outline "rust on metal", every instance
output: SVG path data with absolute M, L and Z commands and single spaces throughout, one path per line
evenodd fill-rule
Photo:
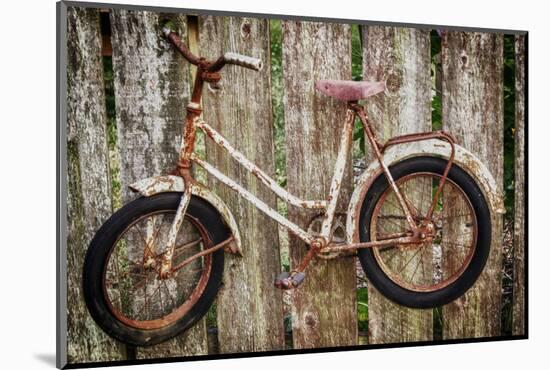
M 380 248 L 375 248 L 373 252 L 374 256 L 380 267 L 389 278 L 397 284 L 406 289 L 421 292 L 427 292 L 439 290 L 450 285 L 460 277 L 471 263 L 475 250 L 475 242 L 477 239 L 477 219 L 472 204 L 461 188 L 456 185 L 452 180 L 447 180 L 447 184 L 452 187 L 453 190 L 458 192 L 467 206 L 469 214 L 472 218 L 471 223 L 471 230 L 472 244 L 468 250 L 460 267 L 449 277 L 438 282 L 434 282 L 430 279 L 429 284 L 415 284 L 411 281 L 407 281 L 401 276 L 390 268 L 382 258 L 380 254 Z M 416 215 L 422 219 L 419 226 L 419 235 L 416 243 L 404 244 L 396 246 L 399 249 L 418 249 L 425 248 L 426 244 L 435 242 L 437 231 L 436 222 L 431 214 L 424 215 Z M 375 207 L 373 212 L 373 216 L 370 223 L 370 234 L 371 240 L 376 241 L 380 240 L 391 241 L 396 234 L 386 234 L 384 238 L 380 238 L 377 233 L 378 230 L 377 225 L 385 201 L 391 192 L 387 190 L 383 193 Z M 420 177 L 436 177 L 441 182 L 443 176 L 430 173 L 418 172 L 403 177 L 398 180 L 398 184 L 403 184 L 412 179 Z M 440 245 L 447 243 L 443 240 L 439 240 Z M 406 262 L 409 264 L 414 256 Z M 418 208 L 423 209 L 422 204 Z M 467 245 L 462 245 L 463 249 Z M 431 185 L 429 190 L 431 194 Z M 395 254 L 391 256 L 394 258 Z
M 396 145 L 433 139 L 439 139 L 448 143 L 451 149 L 448 161 L 441 180 L 434 196 L 426 217 L 430 218 L 435 208 L 451 167 L 455 156 L 455 139 L 448 133 L 441 131 L 437 131 L 435 132 L 431 132 L 419 133 L 404 135 L 392 138 L 385 143 L 381 149 L 382 153 L 389 147 Z
M 232 190 L 237 192 L 245 199 L 252 203 L 261 211 L 277 222 L 290 230 L 297 236 L 309 245 L 315 239 L 301 228 L 281 215 L 276 211 L 233 180 L 222 173 L 209 163 L 204 161 L 194 154 L 193 153 L 191 160 L 201 166 L 209 173 L 227 186 Z
M 419 242 L 419 237 L 408 236 L 402 237 L 373 241 L 357 243 L 351 243 L 343 245 L 334 245 L 330 244 L 323 249 L 323 252 L 340 252 L 351 251 L 359 249 L 385 246 L 399 244 L 415 244 Z
M 162 279 L 166 278 L 173 273 L 172 268 L 172 259 L 178 233 L 181 226 L 185 217 L 186 212 L 191 198 L 191 192 L 189 187 L 186 187 L 184 191 L 177 209 L 175 217 L 173 222 L 169 231 L 168 239 L 166 243 L 166 248 L 162 258 L 159 274 Z
M 277 184 L 274 180 L 237 150 L 218 132 L 202 120 L 201 98 L 204 82 L 217 83 L 221 78 L 219 72 L 227 63 L 258 70 L 262 67 L 261 60 L 232 53 L 227 53 L 212 62 L 194 55 L 172 31 L 165 29 L 165 34 L 186 59 L 197 66 L 197 70 L 191 100 L 188 106 L 177 172 L 180 177 L 172 176 L 144 180 L 131 186 L 146 195 L 164 191 L 185 191 L 209 201 L 219 210 L 233 232 L 233 237 L 212 248 L 240 251 L 240 239 L 236 223 L 228 208 L 216 195 L 193 179 L 190 170 L 191 162 L 198 164 L 208 172 L 268 216 L 285 227 L 309 245 L 310 249 L 293 273 L 301 273 L 318 254 L 349 252 L 361 248 L 368 248 L 396 244 L 413 246 L 431 238 L 433 226 L 430 220 L 452 164 L 456 163 L 468 172 L 481 184 L 484 193 L 497 213 L 502 211 L 502 198 L 491 175 L 479 160 L 470 153 L 456 145 L 452 136 L 443 132 L 422 133 L 399 136 L 380 144 L 368 120 L 364 107 L 353 101 L 347 103 L 347 114 L 331 184 L 327 200 L 302 200 L 291 194 Z M 249 191 L 208 163 L 199 158 L 194 152 L 197 128 L 202 130 L 217 145 L 225 149 L 229 155 L 248 170 L 281 199 L 296 207 L 324 210 L 320 235 L 313 235 L 287 219 L 256 197 Z M 417 220 L 393 178 L 389 169 L 392 164 L 415 155 L 429 155 L 446 158 L 448 162 L 430 207 L 428 221 Z M 375 178 L 381 174 L 385 176 L 399 203 L 410 230 L 405 233 L 390 235 L 383 239 L 358 244 L 358 216 L 363 199 Z M 345 242 L 337 244 L 332 241 L 332 229 L 340 189 L 351 142 L 355 115 L 360 117 L 366 135 L 373 149 L 376 159 L 363 174 L 348 206 Z M 171 228 L 177 230 L 177 218 Z M 442 140 L 447 145 L 441 145 Z
M 223 219 L 231 231 L 234 238 L 233 242 L 229 243 L 226 250 L 238 255 L 242 255 L 241 240 L 239 229 L 235 219 L 228 207 L 218 196 L 209 189 L 197 182 L 190 182 L 189 186 L 191 190 L 191 194 L 205 200 L 214 206 L 220 213 Z M 148 197 L 158 193 L 169 192 L 183 192 L 185 188 L 183 177 L 172 175 L 165 175 L 156 177 L 146 178 L 130 185 L 130 189 L 139 193 L 143 196 Z
M 201 77 L 204 81 L 211 83 L 216 83 L 220 81 L 221 79 L 221 75 L 219 72 L 215 72 L 203 71 Z
M 295 206 L 304 208 L 315 209 L 325 209 L 327 206 L 327 202 L 323 200 L 301 200 L 294 196 L 278 185 L 276 181 L 253 163 L 247 159 L 244 155 L 232 146 L 222 135 L 209 125 L 202 120 L 198 120 L 196 124 L 204 133 L 218 145 L 225 149 L 228 153 L 231 156 L 244 167 L 249 171 L 280 198 Z
M 496 182 L 490 172 L 478 158 L 466 149 L 457 144 L 454 144 L 455 153 L 453 164 L 458 166 L 474 178 L 479 185 L 485 198 L 491 206 L 491 212 L 501 214 L 505 212 L 502 193 L 498 189 Z M 420 141 L 410 142 L 399 145 L 386 148 L 383 159 L 386 166 L 390 166 L 406 159 L 421 156 L 430 156 L 445 159 L 450 158 L 450 146 L 446 144 L 442 145 L 440 140 L 435 139 Z M 351 198 L 348 208 L 347 215 L 346 227 L 347 241 L 357 243 L 359 239 L 359 213 L 362 202 L 372 183 L 383 171 L 379 163 L 375 161 L 371 163 L 361 176 Z
M 193 307 L 204 292 L 210 276 L 212 268 L 212 262 L 211 253 L 204 256 L 202 273 L 194 289 L 186 300 L 181 305 L 171 312 L 159 318 L 148 320 L 139 320 L 127 317 L 111 302 L 106 283 L 107 273 L 107 269 L 105 269 L 102 280 L 102 285 L 107 305 L 112 314 L 121 322 L 133 328 L 149 330 L 162 328 L 173 323 L 185 315 Z M 208 234 L 202 224 L 190 219 L 190 221 L 197 229 L 206 248 L 209 247 L 212 243 L 208 236 Z M 121 235 L 123 235 L 143 218 L 143 217 L 130 224 Z M 112 248 L 107 259 L 108 261 L 111 258 Z
M 358 104 L 352 103 L 349 105 L 358 115 L 363 125 L 364 130 L 372 147 L 377 160 L 383 170 L 383 172 L 390 185 L 395 193 L 400 205 L 405 213 L 406 218 L 412 231 L 415 236 L 418 232 L 416 223 L 413 219 L 406 203 L 405 202 L 401 193 L 398 189 L 388 167 L 384 164 L 382 152 L 373 130 L 368 120 L 364 107 Z
M 189 257 L 171 269 L 171 273 L 175 273 L 175 272 L 197 259 L 208 254 L 210 254 L 218 250 L 223 248 L 225 249 L 227 245 L 234 241 L 234 240 L 233 236 L 230 236 L 230 237 L 223 241 L 190 257 Z
M 342 181 L 352 140 L 353 127 L 355 116 L 353 109 L 348 109 L 346 113 L 346 118 L 342 132 L 339 150 L 337 156 L 335 167 L 328 196 L 328 205 L 326 211 L 325 218 L 323 221 L 321 229 L 321 237 L 327 240 L 331 240 L 331 232 Z

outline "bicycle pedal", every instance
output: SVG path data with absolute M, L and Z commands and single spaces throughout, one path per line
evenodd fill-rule
M 287 290 L 296 288 L 301 285 L 305 278 L 305 272 L 295 272 L 291 273 L 283 272 L 277 276 L 274 283 L 275 287 L 280 289 Z

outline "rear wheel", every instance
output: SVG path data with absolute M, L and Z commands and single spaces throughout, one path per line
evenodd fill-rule
M 427 214 L 446 167 L 447 160 L 431 157 L 417 157 L 398 163 L 389 169 L 416 223 L 424 226 L 426 239 L 416 244 L 393 245 L 362 249 L 358 253 L 363 268 L 371 283 L 383 294 L 401 305 L 417 308 L 427 308 L 445 304 L 464 294 L 474 283 L 481 273 L 488 257 L 491 241 L 491 222 L 489 208 L 481 190 L 472 177 L 456 165 L 452 166 L 431 219 Z M 388 239 L 407 234 L 410 228 L 395 193 L 382 173 L 373 183 L 363 201 L 360 216 L 360 238 L 362 242 Z
M 106 333 L 126 343 L 137 346 L 152 345 L 166 340 L 188 329 L 206 313 L 219 290 L 223 269 L 223 248 L 193 260 L 167 278 L 160 278 L 159 272 L 169 231 L 181 198 L 181 193 L 163 193 L 145 198 L 138 198 L 117 211 L 98 231 L 91 243 L 85 259 L 83 281 L 85 301 L 92 316 Z M 192 197 L 183 222 L 177 236 L 172 265 L 176 266 L 188 258 L 225 240 L 229 234 L 217 211 L 209 204 L 199 198 Z

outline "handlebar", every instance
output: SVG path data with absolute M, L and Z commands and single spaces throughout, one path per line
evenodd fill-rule
M 202 65 L 210 72 L 216 72 L 222 69 L 227 64 L 231 64 L 236 65 L 250 69 L 260 71 L 263 66 L 262 62 L 259 58 L 255 58 L 231 52 L 228 52 L 221 56 L 214 62 L 209 62 L 194 55 L 183 42 L 176 33 L 172 32 L 169 28 L 163 27 L 162 31 L 165 36 L 180 52 L 184 57 L 187 60 L 194 65 Z
M 201 63 L 201 59 L 197 57 L 192 53 L 178 36 L 167 27 L 163 27 L 162 31 L 165 36 L 180 52 L 190 63 L 194 65 L 198 65 Z
M 219 57 L 216 61 L 209 66 L 208 70 L 212 72 L 219 71 L 225 64 L 229 64 L 236 65 L 250 69 L 260 71 L 263 67 L 262 61 L 258 58 L 255 58 L 231 52 L 226 52 L 223 56 Z

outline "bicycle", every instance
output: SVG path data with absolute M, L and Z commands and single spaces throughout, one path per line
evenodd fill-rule
M 236 149 L 218 132 L 201 118 L 201 96 L 205 82 L 216 88 L 221 78 L 220 71 L 228 64 L 259 71 L 263 66 L 259 59 L 228 52 L 213 62 L 193 55 L 179 37 L 167 27 L 162 32 L 188 62 L 197 67 L 192 96 L 188 105 L 179 159 L 173 174 L 144 179 L 129 186 L 141 196 L 125 205 L 111 216 L 96 233 L 87 251 L 83 271 L 84 297 L 91 316 L 106 333 L 123 342 L 139 346 L 158 344 L 192 327 L 209 309 L 220 287 L 225 253 L 241 254 L 239 229 L 232 213 L 218 196 L 193 178 L 191 168 L 194 162 L 302 240 L 309 250 L 294 271 L 281 273 L 274 282 L 275 288 L 296 289 L 304 282 L 308 265 L 316 258 L 332 259 L 356 253 L 369 280 L 382 294 L 399 304 L 414 308 L 430 308 L 443 305 L 463 295 L 477 280 L 488 258 L 492 236 L 491 215 L 503 212 L 502 198 L 490 173 L 476 157 L 458 145 L 452 136 L 442 131 L 412 134 L 392 138 L 383 144 L 376 137 L 363 106 L 357 102 L 385 90 L 384 82 L 321 80 L 315 86 L 320 92 L 345 102 L 347 111 L 331 185 L 326 200 L 303 200 L 289 193 Z M 193 152 L 198 128 L 280 198 L 293 206 L 322 212 L 304 229 L 287 219 L 233 180 Z M 351 146 L 353 125 L 358 116 L 376 158 L 362 175 L 352 196 L 345 217 L 336 213 L 336 205 Z M 454 255 L 454 262 L 447 266 L 433 267 L 448 254 Z

